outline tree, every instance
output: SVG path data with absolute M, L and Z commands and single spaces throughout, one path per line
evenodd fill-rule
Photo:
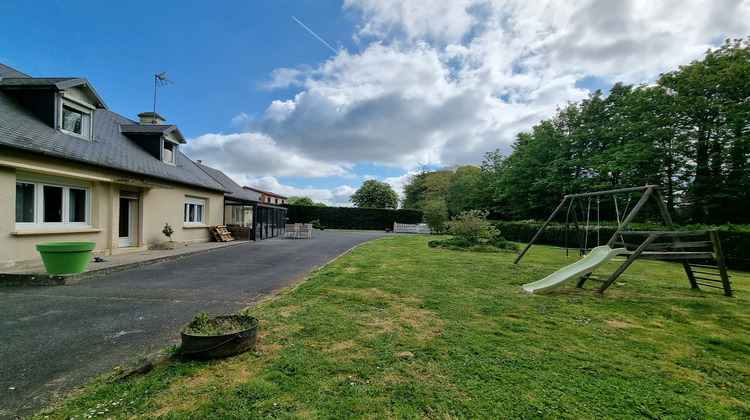
M 746 209 L 750 202 L 748 193 L 750 169 L 748 158 L 750 139 L 750 87 L 747 82 L 750 72 L 750 40 L 726 40 L 724 45 L 715 51 L 709 50 L 702 61 L 695 61 L 672 72 L 663 75 L 657 82 L 673 96 L 676 109 L 683 123 L 681 129 L 689 144 L 689 158 L 695 165 L 692 181 L 687 196 L 692 221 L 706 223 L 745 222 L 749 220 Z
M 402 201 L 402 208 L 407 209 L 422 210 L 425 205 L 425 195 L 426 189 L 423 183 L 424 179 L 428 176 L 429 172 L 424 168 L 419 173 L 411 176 L 408 183 L 403 187 L 404 197 Z
M 429 226 L 432 232 L 437 233 L 442 233 L 445 229 L 445 225 L 448 219 L 448 209 L 444 200 L 438 198 L 427 201 L 424 208 L 424 220 Z
M 326 205 L 322 203 L 317 203 L 308 197 L 305 197 L 293 196 L 289 198 L 289 204 L 293 205 L 308 206 L 326 207 Z
M 464 211 L 472 209 L 485 209 L 491 201 L 486 198 L 493 193 L 488 184 L 490 180 L 479 167 L 468 165 L 455 165 L 430 172 L 424 169 L 419 173 L 412 176 L 409 181 L 404 187 L 404 197 L 401 207 L 410 209 L 425 210 L 428 202 L 435 201 L 441 201 L 447 206 L 448 212 L 452 215 L 456 215 Z
M 350 196 L 350 201 L 358 207 L 369 208 L 388 208 L 395 209 L 398 204 L 398 196 L 389 184 L 373 180 L 366 180 L 363 184 L 354 194 Z
M 575 174 L 575 159 L 570 159 L 570 140 L 549 121 L 543 121 L 540 125 L 533 127 L 533 133 L 520 133 L 513 145 L 513 154 L 498 162 L 502 165 L 494 197 L 497 203 L 493 210 L 504 218 L 517 219 L 544 218 L 571 186 L 571 176 Z
M 459 166 L 456 168 L 451 181 L 445 201 L 449 212 L 454 215 L 460 214 L 462 212 L 473 209 L 482 209 L 484 203 L 483 196 L 486 193 L 482 187 L 484 179 L 482 175 L 482 170 L 475 166 L 467 165 L 465 166 Z
M 421 172 L 411 177 L 409 181 L 404 187 L 404 199 L 402 202 L 402 207 L 408 209 L 422 210 L 428 201 L 439 198 L 444 200 L 447 195 L 452 181 L 454 169 L 448 168 L 440 169 L 433 171 L 429 171 L 424 167 Z

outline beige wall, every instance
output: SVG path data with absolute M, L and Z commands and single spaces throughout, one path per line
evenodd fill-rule
M 30 263 L 37 263 L 42 260 L 35 248 L 36 243 L 49 242 L 85 241 L 97 243 L 94 255 L 108 255 L 114 253 L 137 251 L 158 245 L 167 240 L 161 232 L 166 222 L 174 228 L 173 240 L 184 244 L 209 241 L 213 238 L 208 225 L 223 224 L 223 193 L 154 179 L 144 179 L 147 183 L 161 186 L 125 185 L 115 180 L 126 178 L 133 178 L 133 174 L 125 174 L 49 159 L 42 161 L 31 155 L 3 150 L 0 160 L 0 268 L 7 268 Z M 16 229 L 15 218 L 15 184 L 17 178 L 62 183 L 81 183 L 91 189 L 91 228 L 80 228 L 33 230 Z M 133 247 L 119 248 L 118 243 L 119 201 L 121 190 L 136 192 L 138 197 L 137 205 L 139 217 L 135 219 L 135 240 Z M 184 227 L 184 201 L 186 196 L 206 199 L 206 227 Z
M 168 240 L 161 232 L 166 222 L 175 230 L 171 240 L 182 243 L 204 242 L 213 238 L 208 225 L 223 225 L 223 193 L 188 187 L 180 187 L 172 189 L 157 189 L 145 190 L 142 194 L 142 203 L 144 217 L 143 228 L 146 243 L 150 245 L 159 244 Z M 185 226 L 184 219 L 184 203 L 186 197 L 203 198 L 206 202 L 206 217 L 207 225 L 202 227 Z

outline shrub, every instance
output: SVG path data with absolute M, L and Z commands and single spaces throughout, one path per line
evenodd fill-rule
M 482 239 L 488 240 L 496 236 L 500 233 L 494 225 L 486 219 L 489 212 L 476 210 L 472 210 L 464 212 L 457 216 L 447 223 L 449 233 L 467 240 L 475 244 L 479 244 Z
M 493 238 L 483 243 L 474 243 L 464 238 L 458 237 L 453 237 L 445 240 L 433 240 L 428 242 L 428 246 L 434 248 L 443 248 L 453 250 L 462 250 L 474 252 L 485 252 L 487 253 L 500 252 L 504 250 L 515 251 L 519 250 L 519 244 L 507 241 L 503 238 Z
M 436 247 L 440 247 L 452 249 L 467 249 L 475 245 L 475 244 L 463 238 L 458 237 L 454 237 L 444 240 L 433 240 L 428 242 L 428 246 L 435 248 Z

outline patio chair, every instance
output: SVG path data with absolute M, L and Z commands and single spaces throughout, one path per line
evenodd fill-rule
M 306 239 L 312 238 L 312 226 L 308 224 L 302 224 L 300 227 L 299 232 L 299 236 L 297 237 L 304 238 L 308 238 Z
M 297 238 L 299 233 L 294 224 L 286 224 L 286 229 L 285 238 Z

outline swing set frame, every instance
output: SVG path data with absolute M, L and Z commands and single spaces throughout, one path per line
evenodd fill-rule
M 731 297 L 733 292 L 727 271 L 717 229 L 688 231 L 677 231 L 670 216 L 658 185 L 647 185 L 642 187 L 635 187 L 579 194 L 566 195 L 548 219 L 526 246 L 513 263 L 517 264 L 567 203 L 572 206 L 575 199 L 598 197 L 608 195 L 643 192 L 642 197 L 620 223 L 616 231 L 606 244 L 610 248 L 616 245 L 623 247 L 623 253 L 629 256 L 620 267 L 604 281 L 588 273 L 580 278 L 577 287 L 582 287 L 586 281 L 593 280 L 603 282 L 597 292 L 602 293 L 637 259 L 666 260 L 681 260 L 692 289 L 699 289 L 699 285 L 723 290 L 725 296 Z M 650 199 L 654 199 L 668 231 L 628 231 L 627 227 Z M 709 236 L 709 241 L 682 241 L 681 237 L 705 236 Z M 691 264 L 688 260 L 714 260 L 715 265 Z M 643 238 L 647 238 L 638 244 L 626 243 L 625 238 Z M 575 228 L 580 231 L 577 219 L 573 211 Z M 711 250 L 687 251 L 684 249 L 707 248 Z

